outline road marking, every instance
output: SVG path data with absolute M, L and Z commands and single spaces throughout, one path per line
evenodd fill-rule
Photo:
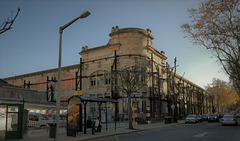
M 116 135 L 114 137 L 116 140 L 120 140 L 120 138 Z
M 137 131 L 138 134 L 143 135 L 144 135 L 144 133 L 138 132 Z
M 201 133 L 193 136 L 194 137 L 204 137 L 205 135 L 211 133 L 209 132 L 203 132 L 205 133 Z

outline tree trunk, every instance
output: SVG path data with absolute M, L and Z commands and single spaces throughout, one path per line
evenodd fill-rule
M 178 119 L 178 107 L 179 109 L 177 102 L 177 97 L 178 96 L 174 95 L 174 103 L 175 107 L 173 113 L 174 111 L 174 121 L 172 122 L 177 123 L 178 121 L 177 122 Z
M 128 98 L 128 117 L 129 125 L 129 129 L 133 129 L 132 120 L 132 113 L 131 100 L 131 93 L 129 93 L 127 94 Z

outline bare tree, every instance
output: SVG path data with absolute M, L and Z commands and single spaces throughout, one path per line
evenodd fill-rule
M 129 125 L 129 129 L 133 129 L 132 120 L 132 110 L 131 101 L 132 93 L 135 92 L 139 91 L 142 87 L 146 86 L 147 80 L 146 82 L 147 76 L 147 74 L 146 69 L 142 68 L 138 66 L 134 66 L 126 68 L 119 72 L 120 84 L 120 85 L 122 92 L 127 94 L 128 102 L 128 113 Z
M 203 108 L 204 96 L 202 92 L 198 90 L 196 93 L 197 97 L 197 102 L 196 100 L 197 104 L 196 102 L 198 109 L 198 114 L 201 115 L 203 114 Z
M 177 122 L 178 114 L 177 105 L 177 101 L 179 97 L 180 86 L 179 88 L 178 82 L 176 82 L 176 70 L 177 64 L 176 66 L 177 59 L 175 56 L 174 63 L 174 67 L 170 68 L 170 67 L 167 63 L 167 67 L 168 83 L 168 104 L 169 110 L 172 110 L 170 107 L 172 103 L 175 107 L 174 108 L 172 112 L 173 114 L 173 118 L 174 122 Z M 181 79 L 182 78 L 178 79 L 181 80 Z
M 20 8 L 18 8 L 18 10 L 14 18 L 9 19 L 9 16 L 7 20 L 5 18 L 5 22 L 3 22 L 0 26 L 0 34 L 1 34 L 13 28 L 12 27 L 12 26 L 18 15 L 20 11 Z
M 234 83 L 240 95 L 240 37 L 239 39 L 240 31 L 240 11 L 239 7 L 240 1 L 238 0 L 208 0 L 208 1 L 201 3 L 200 7 L 195 9 L 195 8 L 188 10 L 191 19 L 191 23 L 183 24 L 181 27 L 190 39 L 195 43 L 205 47 L 206 49 L 211 50 L 213 54 L 219 61 L 230 78 Z
M 143 66 L 137 64 L 133 66 L 127 67 L 123 69 L 116 71 L 116 73 L 118 80 L 117 84 L 114 84 L 118 86 L 114 86 L 117 92 L 122 92 L 126 94 L 127 94 L 128 102 L 128 115 L 129 125 L 129 129 L 133 129 L 132 118 L 132 113 L 131 98 L 133 93 L 136 92 L 137 92 L 142 88 L 146 86 L 147 86 L 148 79 L 147 66 L 143 65 L 144 63 L 139 63 Z

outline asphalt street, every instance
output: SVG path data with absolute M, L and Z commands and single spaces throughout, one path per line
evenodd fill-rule
M 194 124 L 184 124 L 162 128 L 136 132 L 128 134 L 118 135 L 101 138 L 95 139 L 90 141 L 240 141 L 240 126 L 222 126 L 220 122 L 218 123 L 209 123 L 205 121 L 206 122 Z

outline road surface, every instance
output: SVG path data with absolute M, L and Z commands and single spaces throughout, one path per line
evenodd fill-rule
M 128 134 L 118 135 L 101 138 L 95 139 L 90 141 L 240 141 L 240 126 L 222 126 L 221 123 L 209 123 L 205 121 L 206 122 L 194 124 L 184 124 L 163 128 L 141 131 Z

